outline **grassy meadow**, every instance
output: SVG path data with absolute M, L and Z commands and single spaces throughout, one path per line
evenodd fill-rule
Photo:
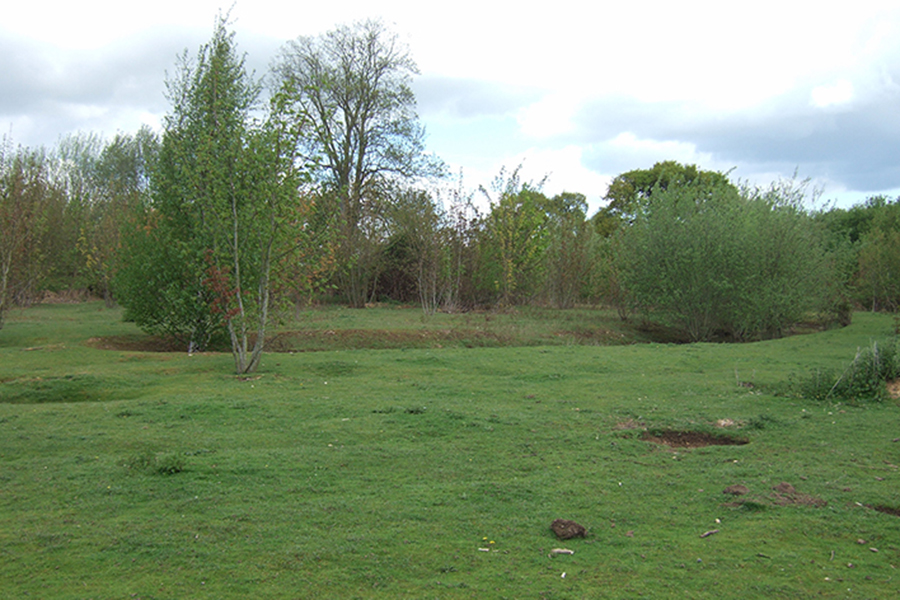
M 857 312 L 850 327 L 749 344 L 664 344 L 626 328 L 609 313 L 588 310 L 422 316 L 419 310 L 382 307 L 354 311 L 334 308 L 304 311 L 275 339 L 282 352 L 266 354 L 260 372 L 249 378 L 234 377 L 228 353 L 151 352 L 147 337 L 100 303 L 40 306 L 11 313 L 0 335 L 0 594 L 10 598 L 442 598 L 900 598 L 900 518 L 884 510 L 900 509 L 900 408 L 897 401 L 856 405 L 803 401 L 780 394 L 790 377 L 817 367 L 841 369 L 861 346 L 890 337 L 895 322 L 888 316 Z M 642 438 L 667 431 L 699 432 L 747 443 L 689 448 L 669 447 Z M 572 519 L 589 528 L 587 538 L 558 541 L 548 526 L 556 518 Z M 750 490 L 744 497 L 722 494 L 725 487 L 741 484 Z M 795 492 L 772 490 L 785 481 Z

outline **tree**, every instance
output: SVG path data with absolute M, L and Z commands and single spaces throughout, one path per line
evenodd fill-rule
M 3 325 L 5 314 L 12 305 L 25 303 L 35 296 L 45 272 L 46 263 L 45 240 L 47 206 L 54 191 L 50 183 L 46 158 L 43 152 L 20 148 L 13 150 L 8 139 L 0 141 L 0 329 Z
M 122 280 L 123 302 L 139 324 L 189 337 L 189 346 L 201 348 L 224 328 L 234 356 L 236 373 L 250 373 L 258 367 L 264 346 L 273 282 L 282 259 L 295 249 L 290 229 L 303 226 L 304 206 L 299 190 L 305 178 L 294 151 L 303 123 L 285 121 L 274 109 L 263 122 L 254 118 L 260 87 L 245 71 L 244 59 L 237 55 L 233 33 L 226 31 L 227 19 L 219 16 L 211 41 L 201 48 L 195 63 L 183 57 L 177 78 L 168 82 L 172 111 L 166 118 L 158 164 L 152 175 L 152 204 L 144 215 L 144 224 L 131 241 L 130 266 Z M 141 279 L 141 259 L 151 258 Z M 147 294 L 160 298 L 161 303 L 148 302 Z M 153 286 L 142 285 L 142 281 L 153 280 Z
M 439 172 L 439 163 L 424 152 L 424 131 L 415 112 L 415 98 L 410 86 L 411 78 L 418 70 L 406 47 L 379 21 L 369 20 L 341 27 L 317 37 L 301 37 L 285 45 L 276 68 L 280 80 L 279 91 L 289 101 L 286 105 L 298 121 L 311 123 L 311 134 L 300 138 L 301 154 L 317 165 L 316 176 L 338 194 L 343 254 L 346 271 L 343 287 L 352 305 L 361 306 L 365 303 L 371 275 L 370 268 L 374 253 L 366 251 L 365 231 L 382 211 L 377 205 L 385 198 L 394 180 L 428 176 Z
M 521 181 L 518 167 L 509 174 L 503 169 L 493 183 L 493 188 L 500 196 L 494 201 L 486 189 L 480 188 L 490 202 L 491 208 L 485 220 L 484 273 L 497 294 L 497 301 L 500 306 L 509 306 L 536 292 L 543 281 L 544 255 L 549 243 L 547 209 L 548 199 L 540 190 L 543 182 L 536 184 Z
M 399 192 L 393 205 L 391 219 L 396 229 L 394 246 L 403 249 L 402 267 L 408 277 L 415 282 L 415 290 L 422 309 L 426 315 L 434 314 L 449 293 L 450 283 L 449 231 L 446 226 L 445 217 L 436 201 L 425 191 L 412 189 Z
M 90 287 L 102 294 L 107 308 L 113 305 L 112 281 L 117 268 L 119 254 L 122 244 L 122 230 L 129 215 L 135 211 L 149 193 L 149 172 L 158 148 L 157 136 L 145 125 L 134 135 L 118 134 L 105 145 L 93 161 L 90 170 L 93 192 L 89 202 L 84 208 L 79 231 L 77 247 L 84 260 L 83 266 Z
M 707 187 L 732 186 L 726 175 L 717 172 L 700 170 L 696 165 L 683 165 L 675 161 L 657 162 L 651 169 L 639 169 L 626 172 L 615 177 L 609 187 L 605 198 L 609 203 L 592 217 L 597 233 L 607 236 L 616 230 L 621 223 L 630 224 L 636 215 L 655 190 L 664 191 L 673 186 L 698 185 Z
M 856 280 L 859 301 L 872 310 L 887 310 L 893 312 L 900 310 L 900 201 L 892 202 L 882 197 L 875 197 L 866 201 L 864 207 L 869 216 L 867 230 L 860 235 L 857 254 L 858 268 Z
M 584 194 L 564 192 L 550 199 L 546 205 L 548 219 L 549 243 L 546 253 L 546 291 L 549 302 L 558 308 L 571 308 L 582 295 L 590 268 L 588 253 L 593 232 L 586 221 L 587 202 Z
M 691 341 L 709 340 L 719 335 L 738 340 L 781 335 L 786 328 L 801 319 L 806 312 L 819 307 L 827 276 L 822 244 L 811 218 L 802 210 L 796 188 L 791 184 L 777 185 L 768 190 L 747 190 L 740 192 L 732 185 L 709 186 L 696 183 L 653 190 L 631 226 L 621 231 L 617 254 L 621 279 L 629 297 L 645 312 L 681 329 Z

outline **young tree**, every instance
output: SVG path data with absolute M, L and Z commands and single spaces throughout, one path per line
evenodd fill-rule
M 46 158 L 42 152 L 20 148 L 13 150 L 8 139 L 3 139 L 0 143 L 0 329 L 6 313 L 13 304 L 23 304 L 33 298 L 45 273 L 46 263 L 45 242 L 47 206 L 54 191 L 50 184 Z
M 138 323 L 158 328 L 157 320 L 172 316 L 179 320 L 164 327 L 189 334 L 191 346 L 202 346 L 225 327 L 239 375 L 257 369 L 264 345 L 274 279 L 281 260 L 295 248 L 290 230 L 303 225 L 302 197 L 298 194 L 304 178 L 294 151 L 303 123 L 287 122 L 274 110 L 263 123 L 254 118 L 260 86 L 245 71 L 244 59 L 236 53 L 233 33 L 226 31 L 226 18 L 219 16 L 211 42 L 202 47 L 194 64 L 184 56 L 177 78 L 168 82 L 172 111 L 166 118 L 158 164 L 153 173 L 153 200 L 143 228 L 137 232 L 130 246 L 137 250 L 123 279 L 124 303 Z M 159 287 L 141 286 L 138 262 L 145 251 L 153 261 L 144 269 L 158 271 L 157 278 L 144 273 L 144 280 L 153 279 Z M 163 299 L 164 306 L 145 313 L 147 294 Z
M 288 107 L 298 120 L 311 123 L 311 134 L 299 138 L 302 154 L 317 165 L 316 175 L 334 191 L 340 200 L 338 208 L 342 227 L 342 258 L 347 270 L 343 287 L 352 305 L 359 307 L 365 303 L 372 274 L 373 253 L 367 250 L 366 229 L 371 230 L 382 212 L 378 204 L 386 198 L 394 180 L 429 176 L 439 171 L 440 165 L 424 151 L 424 131 L 415 112 L 415 98 L 410 86 L 411 78 L 418 70 L 405 45 L 379 21 L 370 20 L 340 27 L 318 37 L 301 37 L 285 46 L 277 66 L 281 93 L 289 100 Z
M 549 244 L 546 253 L 546 274 L 545 283 L 547 298 L 552 305 L 561 308 L 572 308 L 581 296 L 585 286 L 590 267 L 588 255 L 589 245 L 593 232 L 586 220 L 587 202 L 584 194 L 565 192 L 555 196 L 548 201 L 546 207 L 548 218 Z
M 543 184 L 522 183 L 518 167 L 508 174 L 503 169 L 493 183 L 493 188 L 500 196 L 494 201 L 486 189 L 481 189 L 492 205 L 485 221 L 485 241 L 484 250 L 487 256 L 483 266 L 498 295 L 499 306 L 509 306 L 536 292 L 543 284 L 544 255 L 549 243 L 547 208 L 548 200 L 540 190 Z
M 113 306 L 112 280 L 117 269 L 119 253 L 122 245 L 122 230 L 128 217 L 144 202 L 149 191 L 149 171 L 158 149 L 158 141 L 155 134 L 145 125 L 136 135 L 118 134 L 103 147 L 91 166 L 91 173 L 93 193 L 89 203 L 84 207 L 77 243 L 77 248 L 84 260 L 83 268 L 89 285 L 94 291 L 102 294 L 107 307 Z
M 391 212 L 391 220 L 396 229 L 395 239 L 400 240 L 405 251 L 407 261 L 403 266 L 406 274 L 415 282 L 415 290 L 424 313 L 428 315 L 433 314 L 437 311 L 449 290 L 449 246 L 448 231 L 445 225 L 445 218 L 439 206 L 428 192 L 420 190 L 404 190 L 398 193 Z

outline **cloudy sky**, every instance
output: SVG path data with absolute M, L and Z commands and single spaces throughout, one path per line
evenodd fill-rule
M 611 176 L 669 159 L 731 173 L 732 178 L 762 184 L 797 173 L 822 189 L 822 200 L 847 205 L 878 193 L 900 195 L 900 2 L 858 0 L 829 9 L 819 2 L 788 0 L 740 3 L 691 1 L 622 1 L 533 3 L 458 0 L 451 3 L 385 1 L 289 2 L 282 0 L 237 1 L 231 12 L 239 48 L 259 75 L 264 73 L 284 42 L 298 36 L 319 34 L 339 24 L 372 17 L 382 18 L 409 46 L 421 72 L 415 83 L 419 114 L 428 132 L 428 147 L 463 176 L 466 189 L 488 182 L 501 168 L 521 165 L 526 179 L 537 181 L 548 175 L 545 192 L 580 191 L 598 208 Z M 176 56 L 187 48 L 192 55 L 211 35 L 216 13 L 231 1 L 159 0 L 153 3 L 31 0 L 4 5 L 0 27 L 0 131 L 24 146 L 54 145 L 61 135 L 78 131 L 103 133 L 134 132 L 144 123 L 156 127 L 169 108 L 163 94 L 166 72 L 174 72 Z

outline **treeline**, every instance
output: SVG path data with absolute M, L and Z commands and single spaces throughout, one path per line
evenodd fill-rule
M 149 332 L 173 336 L 192 349 L 230 342 L 238 373 L 257 367 L 270 314 L 291 305 L 331 300 L 357 307 L 384 300 L 419 304 L 426 313 L 533 304 L 564 308 L 578 304 L 613 305 L 622 317 L 646 319 L 679 329 L 688 340 L 747 340 L 777 336 L 809 316 L 846 323 L 853 307 L 896 311 L 900 305 L 900 203 L 879 197 L 849 209 L 810 210 L 804 182 L 778 182 L 764 190 L 730 181 L 727 175 L 669 161 L 616 176 L 606 194 L 607 205 L 591 217 L 582 193 L 544 194 L 541 182 L 523 181 L 519 169 L 503 170 L 489 188 L 467 189 L 426 149 L 409 82 L 417 69 L 407 50 L 380 22 L 366 21 L 286 44 L 263 84 L 247 72 L 225 18 L 219 18 L 212 39 L 194 56 L 184 53 L 167 85 L 171 109 L 160 135 L 146 128 L 106 140 L 91 134 L 69 135 L 50 150 L 17 147 L 7 138 L 0 149 L 0 320 L 7 309 L 39 301 L 45 292 L 91 294 L 124 305 L 127 316 Z

